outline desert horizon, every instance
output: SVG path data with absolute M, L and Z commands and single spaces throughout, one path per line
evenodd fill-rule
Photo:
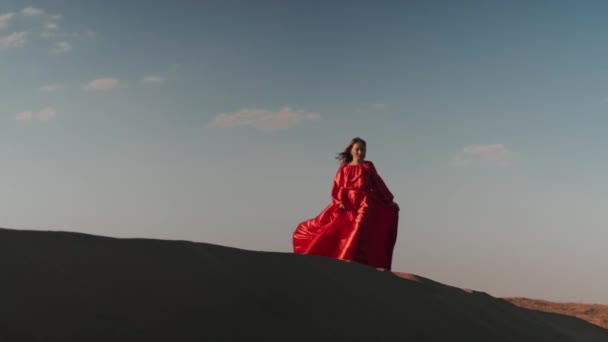
M 339 340 L 478 341 L 607 341 L 608 271 L 608 163 L 606 159 L 608 114 L 608 2 L 490 1 L 300 1 L 244 0 L 104 1 L 0 0 L 0 228 L 0 270 L 0 342 L 111 341 L 193 340 L 233 341 L 258 337 L 267 340 Z M 236 319 L 240 325 L 228 329 L 221 326 Z
M 553 301 L 540 298 L 516 297 L 504 297 L 494 296 L 495 298 L 502 299 L 515 305 L 520 307 L 538 311 L 561 314 L 576 317 L 608 330 L 608 305 L 600 303 L 563 302 L 557 301 Z M 414 274 L 398 271 L 393 271 L 394 274 L 400 277 L 411 281 L 424 283 L 429 282 L 437 283 L 438 282 Z M 485 293 L 485 292 L 467 288 L 462 288 L 463 291 L 471 293 Z

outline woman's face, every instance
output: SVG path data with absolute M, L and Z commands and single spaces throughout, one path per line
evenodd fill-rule
M 350 152 L 353 158 L 353 162 L 360 162 L 364 160 L 365 156 L 365 145 L 360 143 L 354 143 L 352 147 Z

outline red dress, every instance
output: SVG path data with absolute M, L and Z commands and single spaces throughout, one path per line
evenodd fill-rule
M 300 223 L 293 234 L 293 247 L 295 253 L 324 256 L 344 260 L 350 260 L 378 268 L 391 269 L 393 249 L 397 238 L 398 214 L 399 209 L 393 202 L 393 195 L 377 172 L 373 163 L 365 160 L 363 163 L 352 165 L 348 163 L 341 164 L 335 176 L 332 191 L 332 203 L 325 208 L 318 216 Z M 339 208 L 341 203 L 345 209 Z

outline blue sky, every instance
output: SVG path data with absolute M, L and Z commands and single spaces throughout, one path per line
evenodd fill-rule
M 76 231 L 119 237 L 142 237 L 192 240 L 255 250 L 291 252 L 291 232 L 299 222 L 317 215 L 330 201 L 330 188 L 337 165 L 334 157 L 354 135 L 368 140 L 368 158 L 373 161 L 401 206 L 400 227 L 394 262 L 396 270 L 414 273 L 453 285 L 481 290 L 496 296 L 525 296 L 552 300 L 608 303 L 608 229 L 608 162 L 604 156 L 608 143 L 608 52 L 605 2 L 511 1 L 304 2 L 286 1 L 182 1 L 159 3 L 139 1 L 40 1 L 0 0 L 0 209 L 0 226 L 8 228 Z

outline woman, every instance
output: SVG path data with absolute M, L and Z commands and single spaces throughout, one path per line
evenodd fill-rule
M 373 163 L 365 160 L 366 142 L 358 137 L 351 140 L 347 147 L 337 157 L 341 162 L 335 177 L 332 190 L 332 202 L 316 217 L 300 223 L 293 234 L 294 253 L 324 256 L 347 261 L 354 261 L 374 267 L 380 270 L 391 270 L 393 249 L 397 238 L 398 215 L 399 207 L 393 200 L 394 197 L 378 174 Z

